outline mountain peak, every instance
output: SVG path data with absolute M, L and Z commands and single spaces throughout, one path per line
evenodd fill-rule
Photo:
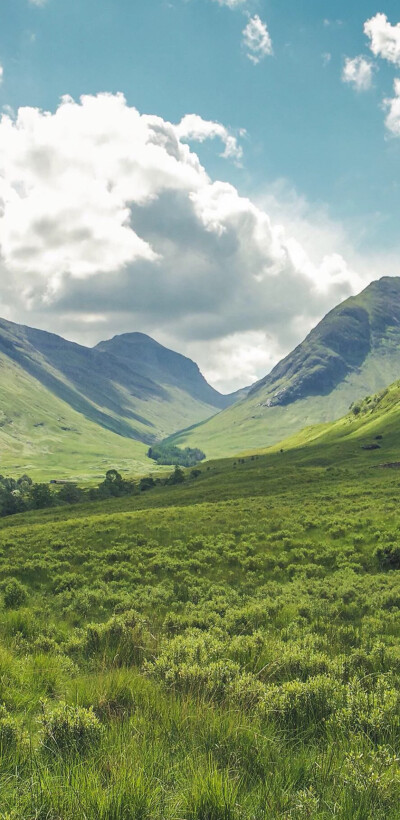
M 221 409 L 227 407 L 234 399 L 230 396 L 224 396 L 209 385 L 201 373 L 198 365 L 189 358 L 165 347 L 151 337 L 139 332 L 129 332 L 115 336 L 111 339 L 99 343 L 95 349 L 104 352 L 111 353 L 135 368 L 138 373 L 145 373 L 158 384 L 175 386 L 188 392 L 192 397 Z

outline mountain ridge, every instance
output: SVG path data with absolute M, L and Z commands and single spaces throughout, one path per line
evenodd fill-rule
M 180 354 L 169 351 L 143 335 L 142 344 L 157 346 L 164 359 L 157 372 L 146 370 L 146 363 L 140 360 L 135 368 L 135 357 L 121 358 L 111 349 L 89 348 L 67 340 L 56 334 L 0 319 L 0 456 L 5 467 L 31 469 L 34 461 L 53 466 L 57 463 L 55 454 L 72 469 L 73 453 L 77 464 L 83 464 L 85 469 L 114 458 L 125 463 L 125 455 L 130 457 L 135 471 L 140 463 L 146 471 L 146 453 L 149 446 L 173 432 L 217 413 L 230 397 L 223 397 L 206 382 L 195 363 Z M 173 359 L 176 371 L 168 372 L 168 363 Z M 90 441 L 88 456 L 85 462 L 86 441 Z M 103 450 L 96 447 L 96 431 Z M 158 383 L 150 375 L 159 377 Z M 188 371 L 191 378 L 184 378 Z
M 178 446 L 198 446 L 210 457 L 220 457 L 249 449 L 264 448 L 295 433 L 303 427 L 322 422 L 332 421 L 344 415 L 353 401 L 380 390 L 400 378 L 400 277 L 383 277 L 369 284 L 361 293 L 342 302 L 327 314 L 295 349 L 273 368 L 271 372 L 252 386 L 247 395 L 233 406 L 221 412 L 216 418 L 199 423 L 189 431 L 184 431 L 170 438 Z

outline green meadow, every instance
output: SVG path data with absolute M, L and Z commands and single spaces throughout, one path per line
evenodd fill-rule
M 369 401 L 335 426 L 310 432 L 274 452 L 202 464 L 198 476 L 187 470 L 182 485 L 158 487 L 132 496 L 13 515 L 0 520 L 0 817 L 4 820 L 264 820 L 316 818 L 392 820 L 399 817 L 400 783 L 400 574 L 399 471 L 378 465 L 395 461 L 398 445 L 394 394 Z M 380 435 L 378 450 L 361 449 Z

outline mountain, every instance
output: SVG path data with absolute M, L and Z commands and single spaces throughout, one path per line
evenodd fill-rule
M 166 348 L 147 335 L 140 333 L 127 333 L 118 335 L 107 341 L 100 342 L 95 349 L 115 356 L 129 368 L 133 368 L 135 372 L 145 378 L 152 380 L 155 384 L 177 388 L 187 393 L 196 400 L 213 408 L 224 409 L 234 402 L 233 395 L 222 395 L 208 384 L 202 375 L 197 364 L 188 358 Z
M 264 378 L 255 384 L 244 398 L 209 421 L 172 437 L 173 442 L 181 446 L 197 446 L 204 450 L 208 457 L 218 457 L 250 449 L 266 448 L 308 425 L 335 420 L 345 414 L 351 403 L 380 390 L 400 377 L 400 278 L 385 277 L 372 283 L 359 295 L 348 299 L 329 312 L 299 346 L 287 356 Z
M 125 334 L 89 349 L 53 334 L 0 320 L 0 453 L 2 468 L 37 467 L 40 460 L 55 468 L 58 456 L 65 473 L 66 461 L 72 468 L 76 455 L 89 468 L 96 452 L 96 464 L 109 462 L 113 453 L 119 464 L 129 458 L 144 469 L 148 445 L 177 430 L 210 417 L 235 398 L 223 396 L 209 386 L 195 364 L 185 357 L 168 350 L 144 334 Z M 87 445 L 93 442 L 94 450 Z

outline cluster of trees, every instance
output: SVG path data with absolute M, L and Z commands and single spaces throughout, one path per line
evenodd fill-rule
M 188 447 L 184 449 L 165 443 L 161 443 L 149 448 L 148 453 L 148 457 L 152 459 L 161 465 L 177 465 L 183 467 L 193 467 L 199 462 L 205 459 L 205 453 L 197 448 L 193 449 Z
M 79 487 L 74 482 L 51 486 L 46 483 L 35 483 L 28 475 L 24 475 L 17 479 L 0 476 L 0 516 L 2 517 L 34 509 L 40 509 L 67 504 L 73 504 L 85 501 L 94 501 L 137 494 L 160 485 L 173 485 L 182 483 L 185 479 L 185 474 L 177 464 L 174 471 L 165 479 L 145 476 L 136 483 L 131 480 L 123 478 L 117 470 L 113 469 L 108 470 L 104 479 L 97 487 L 86 490 Z M 199 475 L 200 470 L 193 470 L 191 475 L 195 478 Z

